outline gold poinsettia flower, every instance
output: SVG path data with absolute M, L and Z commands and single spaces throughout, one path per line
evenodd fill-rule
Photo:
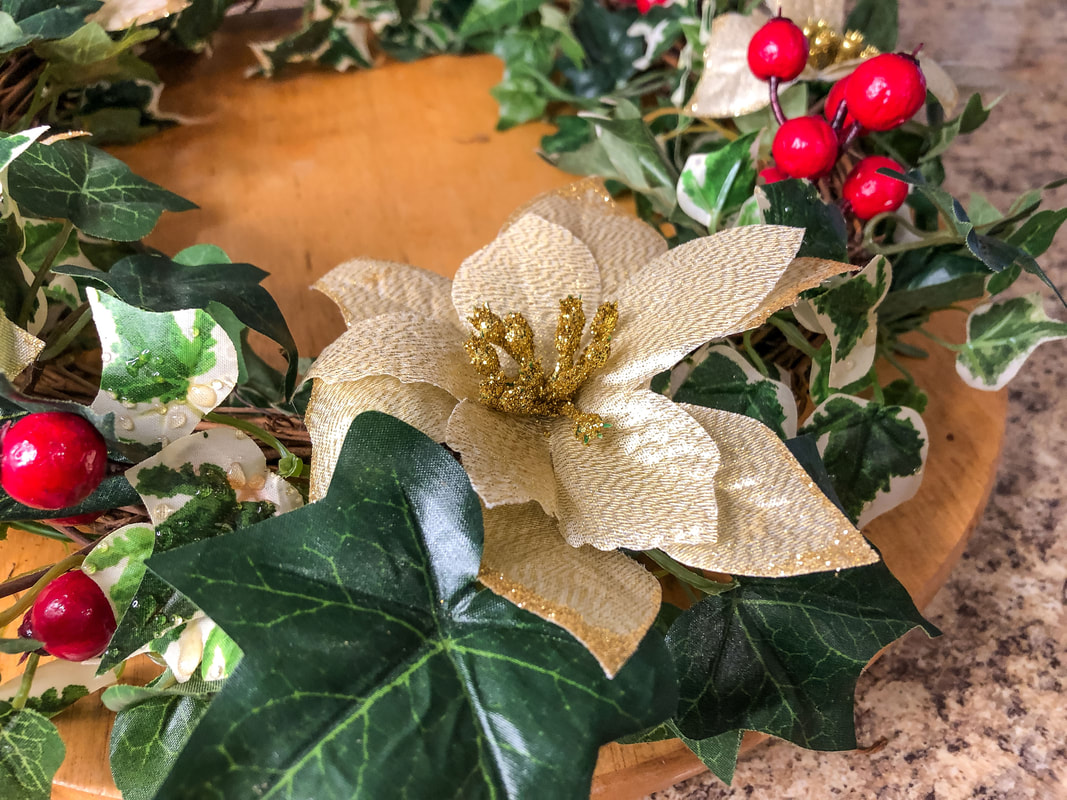
M 315 380 L 306 418 L 313 442 L 311 498 L 324 496 L 348 426 L 358 413 L 373 409 L 396 415 L 457 452 L 486 510 L 482 581 L 530 610 L 565 627 L 592 651 L 612 675 L 638 645 L 660 607 L 659 584 L 644 568 L 619 551 L 659 549 L 690 566 L 731 574 L 783 576 L 869 564 L 878 558 L 844 516 L 824 497 L 777 437 L 760 422 L 733 413 L 681 404 L 650 390 L 650 380 L 707 341 L 749 329 L 847 265 L 796 256 L 803 230 L 763 225 L 734 228 L 669 249 L 658 232 L 619 209 L 598 183 L 587 182 L 538 198 L 515 214 L 493 242 L 467 259 L 452 280 L 405 265 L 368 260 L 348 261 L 314 285 L 340 305 L 349 329 L 324 351 L 308 375 Z

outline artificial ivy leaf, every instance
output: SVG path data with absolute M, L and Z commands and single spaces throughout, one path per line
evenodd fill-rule
M 41 642 L 27 638 L 17 638 L 13 639 L 0 639 L 0 654 L 16 654 L 29 653 L 43 646 Z
M 468 37 L 488 31 L 500 31 L 514 26 L 540 6 L 543 0 L 475 0 L 459 25 L 459 35 Z
M 1032 352 L 1044 342 L 1067 338 L 1067 323 L 1054 320 L 1045 315 L 1039 294 L 1025 296 L 981 305 L 969 314 L 967 325 L 967 341 L 957 356 L 956 369 L 961 378 L 971 387 L 992 391 L 1002 388 L 1016 375 Z
M 752 196 L 757 175 L 750 152 L 757 133 L 752 133 L 739 137 L 716 151 L 691 155 L 686 161 L 681 173 L 677 187 L 678 202 L 682 211 L 706 227 L 710 234 L 717 231 L 724 217 L 740 209 L 741 205 Z
M 43 716 L 32 710 L 26 709 L 16 710 L 7 701 L 0 701 L 0 796 L 14 800 L 48 800 L 51 796 L 52 780 L 65 755 L 65 747 L 54 725 Z
M 47 130 L 47 126 L 42 126 L 12 134 L 0 133 L 0 172 L 7 168 L 11 162 L 21 154 Z
M 1059 229 L 1067 219 L 1067 207 L 1056 210 L 1046 210 L 1037 212 L 1031 217 L 1016 231 L 1009 236 L 1007 240 L 1008 244 L 1019 247 L 1033 257 L 1041 256 L 1050 247 L 1055 236 Z
M 109 598 L 114 608 L 121 610 L 127 609 L 134 598 L 145 573 L 145 562 L 154 550 L 155 533 L 151 526 L 136 523 L 122 527 L 109 534 L 86 556 L 81 569 L 91 576 Z
M 861 272 L 838 279 L 827 289 L 812 291 L 808 300 L 799 304 L 793 311 L 798 320 L 811 330 L 825 334 L 831 347 L 832 357 L 827 377 L 828 387 L 832 389 L 847 386 L 863 378 L 874 364 L 878 334 L 878 308 L 888 293 L 892 276 L 889 260 L 876 255 Z
M 920 415 L 912 408 L 886 405 L 838 393 L 820 404 L 800 430 L 800 434 L 810 434 L 816 437 L 818 448 L 846 514 L 862 528 L 872 519 L 911 498 L 919 488 L 929 443 L 925 425 Z
M 886 405 L 894 405 L 910 407 L 920 414 L 924 413 L 928 404 L 928 396 L 913 382 L 903 378 L 895 380 L 883 387 L 883 400 Z
M 928 135 L 928 148 L 920 158 L 920 162 L 930 161 L 944 153 L 958 135 L 970 133 L 982 125 L 988 118 L 995 103 L 987 107 L 983 105 L 980 95 L 975 93 L 969 99 L 963 111 L 954 119 L 932 128 Z M 982 224 L 976 221 L 975 224 Z
M 210 697 L 175 693 L 154 696 L 125 708 L 116 714 L 110 741 L 110 767 L 116 786 L 122 793 L 123 800 L 152 800 L 164 779 L 210 704 Z
M 811 749 L 840 750 L 856 748 L 853 705 L 856 680 L 869 661 L 884 647 L 913 628 L 921 627 L 931 636 L 938 634 L 917 612 L 906 590 L 895 580 L 883 562 L 843 571 L 776 579 L 738 578 L 739 587 L 727 594 L 708 596 L 682 614 L 666 636 L 678 671 L 681 698 L 675 723 L 682 734 L 700 740 L 740 729 L 759 730 Z
M 880 320 L 894 320 L 914 314 L 923 314 L 953 305 L 959 301 L 983 296 L 989 274 L 984 265 L 970 254 L 948 251 L 942 248 L 930 249 L 924 248 L 904 253 L 893 262 L 891 290 L 879 306 L 878 315 Z
M 758 191 L 763 193 L 769 204 L 764 213 L 764 221 L 768 224 L 774 224 L 806 228 L 804 238 L 796 257 L 815 257 L 844 262 L 848 262 L 846 226 L 840 208 L 823 202 L 815 186 L 807 181 L 789 179 L 763 186 Z
M 100 676 L 95 675 L 96 664 L 91 662 L 73 662 L 57 659 L 42 662 L 38 666 L 25 707 L 47 717 L 51 717 L 59 713 L 81 698 L 113 683 L 118 678 L 112 671 Z M 0 703 L 12 700 L 20 688 L 21 675 L 17 675 L 0 687 Z
M 549 98 L 543 88 L 553 67 L 556 42 L 560 36 L 554 31 L 541 27 L 523 27 L 510 30 L 493 40 L 493 53 L 504 62 L 505 71 L 501 82 L 489 90 L 500 106 L 497 130 L 503 130 L 540 117 L 547 106 Z
M 612 681 L 594 658 L 564 630 L 525 611 L 477 584 L 483 534 L 479 501 L 460 465 L 442 448 L 410 426 L 381 414 L 367 413 L 352 423 L 327 497 L 302 509 L 235 534 L 155 556 L 148 567 L 187 593 L 239 643 L 246 656 L 201 721 L 157 795 L 160 800 L 278 793 L 317 798 L 348 797 L 587 797 L 598 745 L 664 720 L 674 707 L 671 667 L 662 643 L 652 633 Z
M 84 25 L 86 17 L 100 8 L 104 4 L 98 0 L 65 0 L 61 4 L 51 0 L 5 0 L 0 15 L 0 55 L 4 55 L 34 41 L 63 38 L 72 34 Z
M 797 408 L 792 393 L 785 384 L 761 374 L 737 351 L 727 345 L 716 345 L 701 349 L 672 370 L 668 393 L 675 401 L 730 411 L 760 420 L 783 439 L 795 436 L 797 425 Z
M 883 52 L 892 52 L 896 47 L 898 32 L 898 0 L 859 0 L 852 9 L 845 23 L 845 30 L 856 30 L 863 34 L 865 42 Z
M 699 739 L 690 738 L 683 734 L 673 720 L 666 723 L 667 728 L 689 748 L 712 773 L 727 785 L 731 784 L 735 770 L 743 736 L 743 730 L 726 731 L 718 735 Z
M 101 344 L 103 365 L 100 390 L 91 407 L 98 415 L 114 414 L 117 425 L 117 435 L 123 440 L 147 444 L 168 442 L 191 433 L 203 415 L 217 407 L 233 389 L 238 379 L 237 353 L 229 336 L 208 313 L 198 309 L 185 309 L 168 312 L 145 311 L 89 287 L 87 293 Z
M 298 356 L 295 341 L 275 300 L 261 284 L 268 273 L 248 263 L 230 263 L 224 252 L 210 244 L 185 250 L 172 260 L 160 255 L 135 255 L 117 261 L 107 273 L 75 267 L 57 268 L 57 272 L 73 276 L 78 280 L 108 287 L 124 302 L 147 311 L 166 312 L 195 309 L 211 312 L 213 305 L 225 307 L 240 323 L 277 342 L 284 350 L 288 365 L 284 388 L 285 396 L 291 395 L 296 380 Z M 227 330 L 232 340 L 235 332 Z
M 123 474 L 107 476 L 90 496 L 77 505 L 62 509 L 53 510 L 48 512 L 51 518 L 61 518 L 75 516 L 94 511 L 106 510 L 136 504 L 140 499 Z M 38 520 L 42 518 L 43 510 L 21 504 L 14 500 L 5 492 L 0 489 L 0 522 L 16 522 L 22 520 Z M 7 419 L 6 415 L 0 419 Z
M 60 140 L 48 145 L 34 143 L 10 165 L 8 172 L 8 190 L 24 215 L 37 217 L 68 219 L 78 228 L 91 236 L 121 241 L 135 241 L 143 238 L 152 230 L 164 210 L 181 211 L 196 208 L 194 204 L 134 174 L 122 162 L 98 149 L 76 140 Z
M 559 68 L 566 79 L 572 92 L 580 97 L 598 99 L 623 87 L 637 71 L 637 62 L 645 53 L 645 41 L 631 34 L 631 27 L 642 18 L 635 8 L 619 8 L 612 10 L 598 3 L 580 3 L 571 21 L 571 27 L 586 56 L 580 65 L 564 55 L 559 61 Z

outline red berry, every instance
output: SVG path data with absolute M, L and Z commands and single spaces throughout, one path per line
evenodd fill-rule
M 841 103 L 844 99 L 849 76 L 845 76 L 833 84 L 826 99 L 824 107 L 824 114 L 827 120 L 832 122 L 837 113 Z M 846 110 L 846 114 L 839 131 L 839 138 L 843 138 L 856 119 L 850 110 Z
M 877 56 L 861 64 L 851 74 L 845 90 L 845 100 L 849 111 L 864 128 L 875 131 L 884 131 L 894 128 L 911 118 L 924 105 L 926 94 L 926 81 L 917 60 L 910 55 L 898 53 L 890 53 Z
M 648 14 L 653 6 L 663 5 L 666 4 L 667 0 L 636 0 L 636 6 L 640 14 L 644 15 Z
M 4 434 L 0 456 L 0 483 L 10 496 L 19 502 L 35 508 L 58 509 L 74 505 L 89 496 L 102 481 L 107 467 L 107 452 L 105 440 L 94 427 L 81 416 L 64 412 L 47 412 L 27 415 L 9 427 Z
M 107 646 L 116 628 L 115 616 L 109 600 L 99 586 L 81 570 L 74 570 L 60 576 L 45 586 L 34 602 L 31 612 L 30 628 L 36 638 L 52 656 L 72 661 L 82 661 L 99 655 Z
M 86 525 L 93 522 L 99 518 L 104 514 L 104 510 L 98 510 L 68 517 L 56 518 L 47 521 L 61 525 L 72 526 Z
M 827 121 L 817 116 L 806 116 L 787 120 L 777 131 L 772 144 L 772 154 L 779 171 L 792 178 L 817 178 L 829 172 L 835 163 L 838 152 L 838 140 L 835 132 Z
M 849 202 L 856 217 L 862 220 L 868 220 L 880 213 L 896 210 L 902 205 L 907 196 L 909 188 L 905 182 L 889 176 L 877 173 L 879 169 L 887 168 L 902 173 L 906 170 L 897 162 L 885 156 L 869 156 L 860 161 L 851 171 L 847 177 L 843 186 L 843 196 Z
M 770 20 L 757 31 L 749 43 L 747 54 L 748 65 L 753 74 L 761 80 L 768 80 L 773 77 L 785 81 L 794 80 L 803 70 L 808 60 L 808 43 L 801 28 L 787 18 L 777 17 Z
M 789 177 L 773 166 L 771 166 L 764 169 L 759 172 L 759 177 L 763 180 L 764 184 L 771 184 L 788 178 Z

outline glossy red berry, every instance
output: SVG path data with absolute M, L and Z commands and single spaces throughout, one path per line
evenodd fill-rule
M 832 122 L 844 98 L 849 76 L 846 76 L 833 84 L 826 99 L 824 107 L 824 114 L 827 120 Z M 842 124 L 839 129 L 839 138 L 843 137 L 855 122 L 855 118 L 850 111 L 846 109 L 846 114 Z
M 849 77 L 844 93 L 849 112 L 864 128 L 874 131 L 884 131 L 894 128 L 911 118 L 924 105 L 926 94 L 926 82 L 918 61 L 908 54 L 890 53 L 874 57 L 858 66 Z
M 28 506 L 45 509 L 58 509 L 74 505 L 89 496 L 104 478 L 107 466 L 107 452 L 105 440 L 88 421 L 77 415 L 64 412 L 46 412 L 27 415 L 6 429 L 0 449 L 0 483 L 11 497 Z
M 748 65 L 753 74 L 761 80 L 768 80 L 773 77 L 783 81 L 790 81 L 799 76 L 807 62 L 808 56 L 808 43 L 801 28 L 787 18 L 777 17 L 770 20 L 757 31 L 749 43 L 747 54 Z
M 640 14 L 645 15 L 649 13 L 652 7 L 666 4 L 667 0 L 636 0 L 636 7 Z
M 34 638 L 40 641 L 49 654 L 66 660 L 81 661 L 97 656 L 106 648 L 116 628 L 115 616 L 109 601 L 100 587 L 81 570 L 74 570 L 60 576 L 45 586 L 34 602 L 31 613 L 30 626 Z
M 838 138 L 830 124 L 823 117 L 807 116 L 787 120 L 777 131 L 772 144 L 772 153 L 777 169 L 790 178 L 817 178 L 829 172 L 835 163 L 838 152 Z
M 879 169 L 890 169 L 903 173 L 904 169 L 899 163 L 890 158 L 882 156 L 870 156 L 860 161 L 851 171 L 847 177 L 843 186 L 843 196 L 849 203 L 856 217 L 863 220 L 868 220 L 880 213 L 894 211 L 904 203 L 908 193 L 908 186 L 905 182 L 878 172 Z
M 764 184 L 771 184 L 788 178 L 789 177 L 773 166 L 770 166 L 760 171 L 759 176 L 763 181 Z

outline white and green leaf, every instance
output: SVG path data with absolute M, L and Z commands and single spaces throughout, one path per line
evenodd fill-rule
M 238 382 L 239 370 L 236 349 L 223 328 L 206 311 L 190 309 L 167 312 L 145 311 L 91 288 L 86 290 L 101 343 L 103 367 L 100 391 L 91 408 L 98 414 L 115 414 L 117 436 L 122 440 L 143 443 L 167 443 L 190 433 L 202 417 L 221 403 Z
M 0 134 L 0 173 L 43 134 L 49 126 L 39 126 L 22 132 L 11 134 Z
M 994 391 L 1003 387 L 1017 374 L 1030 355 L 1044 342 L 1067 338 L 1067 323 L 1051 319 L 1044 311 L 1039 293 L 1011 299 L 983 304 L 970 313 L 967 323 L 967 340 L 957 356 L 956 369 L 961 378 L 969 385 L 978 389 Z
M 100 586 L 116 609 L 124 610 L 133 599 L 145 572 L 145 561 L 153 554 L 155 537 L 153 529 L 149 526 L 135 523 L 115 530 L 101 541 L 86 557 L 81 568 Z
M 740 137 L 721 148 L 709 153 L 700 153 L 689 156 L 681 172 L 676 189 L 678 203 L 683 212 L 706 227 L 712 233 L 718 230 L 724 217 L 739 210 L 744 203 L 752 197 L 757 175 L 751 152 L 758 133 L 754 132 Z

